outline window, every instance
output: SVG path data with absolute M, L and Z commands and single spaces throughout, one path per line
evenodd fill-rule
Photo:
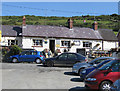
M 59 60 L 66 60 L 67 58 L 67 54 L 62 54 L 59 56 Z
M 8 46 L 14 45 L 18 45 L 18 40 L 8 40 Z
M 33 45 L 36 46 L 43 46 L 43 41 L 42 40 L 34 39 L 33 40 Z
M 28 51 L 24 51 L 20 54 L 23 55 L 29 55 L 31 53 Z
M 37 51 L 32 52 L 31 50 L 30 55 L 37 55 Z
M 115 63 L 112 67 L 112 72 L 119 72 L 120 64 L 120 62 Z
M 91 47 L 92 45 L 92 43 L 90 42 L 83 42 L 83 47 Z
M 68 47 L 70 46 L 70 41 L 61 41 L 61 46 Z
M 76 61 L 77 57 L 77 55 L 73 54 L 68 54 L 68 60 L 71 60 Z

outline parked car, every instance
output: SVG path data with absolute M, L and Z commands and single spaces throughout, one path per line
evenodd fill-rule
M 96 70 L 95 70 L 86 76 L 85 81 L 85 87 L 92 89 L 99 89 L 105 91 L 107 90 L 108 91 L 110 90 L 112 83 L 113 83 L 118 79 L 120 79 L 120 59 L 116 59 L 114 60 L 113 60 L 109 62 L 105 65 L 104 65 Z
M 111 61 L 110 58 L 109 60 L 105 60 L 100 63 L 96 65 L 94 65 L 91 67 L 86 68 L 82 70 L 80 74 L 80 78 L 84 80 L 84 79 L 88 74 L 94 70 L 95 70 L 104 65 L 108 62 Z
M 17 55 L 10 56 L 10 61 L 14 63 L 19 62 L 32 62 L 41 63 L 45 58 L 42 53 L 43 52 L 37 51 L 32 51 L 34 50 L 30 51 L 23 51 L 21 54 Z
M 113 57 L 100 57 L 98 58 L 97 58 L 89 62 L 79 63 L 74 64 L 72 70 L 72 72 L 76 73 L 80 75 L 81 70 L 86 68 L 89 67 L 93 67 L 91 66 L 96 65 L 105 60 L 112 59 L 116 59 Z
M 115 81 L 111 87 L 111 91 L 120 91 L 120 79 L 119 79 Z
M 55 66 L 74 66 L 72 65 L 78 62 L 82 62 L 87 60 L 85 56 L 84 58 L 84 56 L 77 53 L 63 53 L 57 56 L 52 58 L 48 58 L 44 60 L 43 65 L 46 66 L 50 67 Z
M 120 51 L 115 51 L 117 52 L 113 52 L 112 57 L 115 57 L 120 58 Z

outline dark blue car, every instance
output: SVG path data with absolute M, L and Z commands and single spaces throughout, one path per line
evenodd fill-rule
M 37 51 L 23 51 L 22 53 L 18 55 L 14 55 L 10 57 L 10 61 L 14 63 L 19 62 L 32 62 L 41 63 L 45 58 L 42 53 L 43 52 Z
M 110 59 L 108 60 L 103 61 L 97 65 L 93 65 L 93 67 L 89 67 L 85 69 L 82 70 L 80 74 L 80 78 L 83 79 L 91 72 L 96 69 L 97 69 L 105 64 L 110 61 L 112 61 Z

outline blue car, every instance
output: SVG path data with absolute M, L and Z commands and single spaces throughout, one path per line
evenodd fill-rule
M 21 54 L 17 55 L 10 56 L 10 61 L 14 63 L 19 62 L 36 62 L 38 65 L 38 63 L 42 63 L 42 62 L 45 58 L 42 53 L 43 52 L 37 51 L 23 51 Z
M 108 60 L 103 61 L 97 65 L 93 65 L 93 67 L 89 67 L 85 69 L 82 70 L 80 74 L 80 78 L 84 80 L 85 77 L 91 72 L 96 69 L 97 69 L 110 61 L 112 61 L 110 59 Z

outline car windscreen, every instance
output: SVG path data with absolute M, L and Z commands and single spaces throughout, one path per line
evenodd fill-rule
M 110 68 L 113 64 L 117 62 L 117 60 L 113 60 L 111 61 L 99 68 L 101 70 L 106 70 Z
M 96 66 L 98 68 L 102 66 L 103 65 L 104 65 L 110 61 L 111 60 L 106 60 L 104 61 L 103 61 Z

